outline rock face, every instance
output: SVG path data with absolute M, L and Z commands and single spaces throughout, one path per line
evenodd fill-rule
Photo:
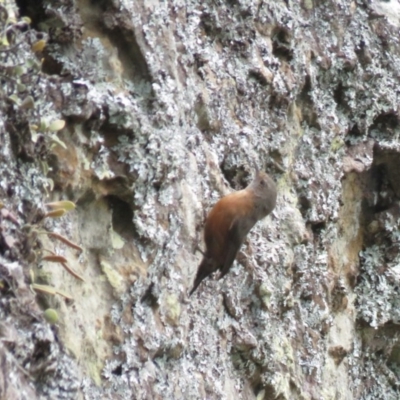
M 36 2 L 6 0 L 0 4 L 0 177 L 0 398 L 15 399 L 396 399 L 400 398 L 400 237 L 398 231 L 400 212 L 400 13 L 398 1 L 177 1 L 135 1 L 43 0 Z M 229 274 L 222 281 L 206 280 L 189 301 L 187 296 L 201 258 L 202 230 L 206 214 L 221 196 L 247 186 L 256 167 L 265 168 L 278 184 L 278 196 L 276 210 L 252 230 Z M 44 309 L 55 309 L 60 321 L 53 326 L 44 319 Z M 59 218 L 51 218 L 67 210 L 61 200 L 73 201 L 77 208 Z

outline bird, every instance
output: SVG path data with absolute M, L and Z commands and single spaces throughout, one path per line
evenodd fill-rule
M 276 184 L 268 174 L 264 171 L 256 170 L 255 176 L 253 180 L 245 189 L 229 194 L 218 201 L 207 216 L 204 229 L 204 240 L 206 249 L 203 254 L 203 258 L 198 268 L 194 283 L 189 295 L 190 297 L 203 280 L 214 272 L 220 270 L 219 280 L 228 273 L 240 248 L 249 232 L 257 222 L 265 217 L 272 212 L 276 205 L 277 191 Z

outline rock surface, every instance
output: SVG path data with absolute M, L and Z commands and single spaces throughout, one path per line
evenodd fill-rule
M 398 231 L 400 212 L 400 9 L 398 1 L 249 1 L 136 1 L 42 0 L 38 2 L 4 0 L 0 5 L 0 177 L 0 399 L 41 399 L 398 399 L 400 395 L 400 237 Z M 207 279 L 189 301 L 188 296 L 201 256 L 203 223 L 208 211 L 222 195 L 245 187 L 257 167 L 266 169 L 278 184 L 277 209 L 251 231 L 230 273 L 222 281 Z M 77 207 L 60 218 L 53 218 L 51 202 L 71 200 Z M 44 319 L 44 310 L 54 308 L 60 321 L 53 326 Z

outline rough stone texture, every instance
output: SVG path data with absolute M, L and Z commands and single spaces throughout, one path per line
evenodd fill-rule
M 400 395 L 399 292 L 400 282 L 400 106 L 400 6 L 396 0 L 388 1 L 213 1 L 43 0 L 35 2 L 6 0 L 0 3 L 0 202 L 0 399 L 82 399 L 398 399 Z M 201 257 L 203 221 L 209 209 L 223 195 L 248 183 L 256 166 L 264 168 L 276 179 L 279 191 L 276 210 L 252 230 L 230 273 L 222 281 L 206 279 L 192 298 L 187 299 Z M 46 202 L 71 199 L 78 208 L 59 219 L 48 217 Z M 59 264 L 42 259 L 51 251 L 68 259 L 68 265 L 85 279 L 80 281 Z M 30 284 L 43 284 L 72 297 L 32 292 Z M 55 308 L 61 321 L 53 327 L 43 319 L 44 308 Z M 82 246 L 83 252 L 50 235 L 50 231 Z

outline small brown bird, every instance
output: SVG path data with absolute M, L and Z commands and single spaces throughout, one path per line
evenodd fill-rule
M 245 189 L 229 194 L 218 201 L 209 214 L 206 220 L 204 231 L 204 237 L 206 249 L 198 269 L 193 288 L 190 292 L 189 296 L 196 290 L 202 280 L 218 269 L 221 271 L 219 278 L 220 279 L 227 274 L 238 252 L 248 233 L 257 222 L 267 216 L 274 208 L 276 203 L 277 191 L 274 181 L 264 171 L 257 171 L 255 178 Z

